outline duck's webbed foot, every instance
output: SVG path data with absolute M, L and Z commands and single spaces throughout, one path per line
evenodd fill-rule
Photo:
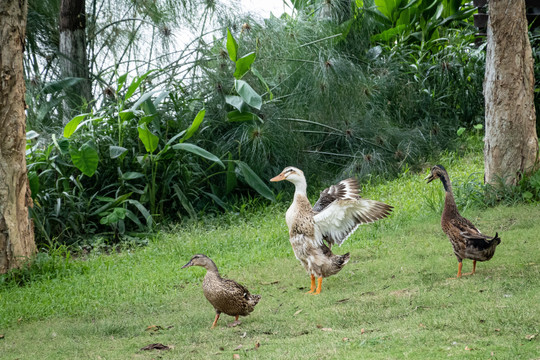
M 231 323 L 230 323 L 226 326 L 231 327 L 235 327 L 241 324 L 242 322 L 237 319 L 239 319 L 239 315 L 236 315 L 235 317 L 235 321 Z
M 476 260 L 473 260 L 473 268 L 471 273 L 462 274 L 465 275 L 473 275 L 475 274 L 476 266 Z

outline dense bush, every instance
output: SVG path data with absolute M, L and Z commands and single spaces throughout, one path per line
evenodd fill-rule
M 469 127 L 482 121 L 483 111 L 482 87 L 484 53 L 474 46 L 473 29 L 464 24 L 457 29 L 440 29 L 441 37 L 433 40 L 392 44 L 378 44 L 359 40 L 377 31 L 373 11 L 361 7 L 352 22 L 342 22 L 301 15 L 297 17 L 270 18 L 260 25 L 248 19 L 234 33 L 244 54 L 256 48 L 257 58 L 253 66 L 258 71 L 247 73 L 244 77 L 265 99 L 261 109 L 255 112 L 259 119 L 240 123 L 224 121 L 232 108 L 224 99 L 234 93 L 230 75 L 232 68 L 223 44 L 219 43 L 206 55 L 207 61 L 202 63 L 207 108 L 214 131 L 212 136 L 228 140 L 215 142 L 216 152 L 230 151 L 248 163 L 265 178 L 291 163 L 302 168 L 309 174 L 318 174 L 311 181 L 326 181 L 345 176 L 395 176 L 403 166 L 417 166 L 431 155 L 455 145 L 456 131 L 461 126 Z
M 211 39 L 204 34 L 174 61 L 163 67 L 140 75 L 126 77 L 111 73 L 114 83 L 103 83 L 104 93 L 96 100 L 94 112 L 75 117 L 63 130 L 58 130 L 59 111 L 48 109 L 44 100 L 54 98 L 62 89 L 62 82 L 39 87 L 39 83 L 30 84 L 29 112 L 34 120 L 45 114 L 48 121 L 37 141 L 35 132 L 29 132 L 28 168 L 35 204 L 33 214 L 40 244 L 57 242 L 71 244 L 95 234 L 113 241 L 143 237 L 159 223 L 228 208 L 244 196 L 259 194 L 270 200 L 274 196 L 263 180 L 275 175 L 286 165 L 295 165 L 305 170 L 311 184 L 326 183 L 347 175 L 373 181 L 394 176 L 404 169 L 417 167 L 439 152 L 456 146 L 456 130 L 482 123 L 483 50 L 473 46 L 473 30 L 465 23 L 441 21 L 429 39 L 413 37 L 415 28 L 411 27 L 407 41 L 375 37 L 394 25 L 382 20 L 371 2 L 366 1 L 352 7 L 318 8 L 300 7 L 294 16 L 272 17 L 261 22 L 250 18 L 220 16 L 221 36 Z

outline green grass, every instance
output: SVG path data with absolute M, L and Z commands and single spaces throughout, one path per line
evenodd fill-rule
M 87 258 L 74 261 L 54 276 L 40 278 L 22 287 L 4 286 L 0 293 L 0 358 L 7 359 L 230 359 L 237 353 L 241 359 L 442 359 L 535 359 L 540 357 L 540 239 L 540 205 L 502 206 L 485 210 L 466 209 L 463 213 L 487 233 L 500 232 L 502 242 L 491 262 L 478 263 L 476 276 L 456 279 L 457 262 L 439 224 L 443 190 L 440 183 L 425 184 L 422 174 L 406 174 L 396 181 L 364 188 L 363 196 L 385 201 L 396 207 L 392 217 L 375 224 L 361 227 L 336 253 L 351 252 L 351 261 L 339 274 L 324 280 L 320 296 L 306 295 L 310 279 L 293 254 L 289 244 L 284 217 L 287 204 L 278 204 L 236 216 L 231 214 L 186 228 L 173 228 L 159 236 L 145 248 L 109 255 L 92 254 Z M 179 269 L 196 253 L 204 253 L 214 259 L 223 275 L 238 280 L 263 298 L 254 311 L 239 327 L 228 328 L 231 317 L 223 314 L 216 330 L 209 329 L 214 317 L 213 307 L 203 298 L 201 286 L 204 268 Z M 473 157 L 460 161 L 450 158 L 441 160 L 455 182 L 465 181 L 469 174 L 481 170 L 481 160 Z M 161 343 L 173 347 L 168 351 L 142 351 L 138 349 L 152 343 Z M 464 272 L 470 271 L 472 262 L 465 260 Z M 157 331 L 147 330 L 150 325 L 160 326 Z

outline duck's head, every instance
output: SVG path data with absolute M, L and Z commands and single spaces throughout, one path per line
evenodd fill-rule
M 213 264 L 213 261 L 205 255 L 201 254 L 197 254 L 192 257 L 188 263 L 181 267 L 183 268 L 187 268 L 193 266 L 201 266 L 206 268 L 212 264 Z
M 438 178 L 442 178 L 446 173 L 446 169 L 441 165 L 436 165 L 432 167 L 430 173 L 424 180 L 427 180 L 427 183 L 429 183 L 434 180 Z
M 290 166 L 284 169 L 280 174 L 270 179 L 271 182 L 275 182 L 285 180 L 291 182 L 296 185 L 296 184 L 305 183 L 305 178 L 304 174 L 300 169 Z

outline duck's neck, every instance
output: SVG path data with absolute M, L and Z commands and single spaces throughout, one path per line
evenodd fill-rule
M 458 214 L 457 206 L 454 198 L 451 183 L 448 174 L 444 174 L 444 176 L 440 177 L 440 179 L 442 183 L 445 190 L 445 204 L 443 212 L 443 216 L 445 215 L 454 214 Z
M 209 258 L 204 267 L 205 267 L 207 271 L 207 275 L 210 274 L 214 274 L 218 276 L 219 278 L 219 272 L 217 267 L 215 263 L 210 259 Z
M 295 198 L 299 195 L 306 197 L 307 197 L 307 184 L 305 178 L 302 179 L 294 183 L 295 187 Z
M 295 192 L 293 201 L 286 213 L 286 222 L 290 231 L 299 214 L 304 213 L 307 211 L 310 212 L 311 206 L 307 197 L 307 191 L 306 193 L 307 185 L 305 179 L 300 180 L 293 183 L 295 186 Z

